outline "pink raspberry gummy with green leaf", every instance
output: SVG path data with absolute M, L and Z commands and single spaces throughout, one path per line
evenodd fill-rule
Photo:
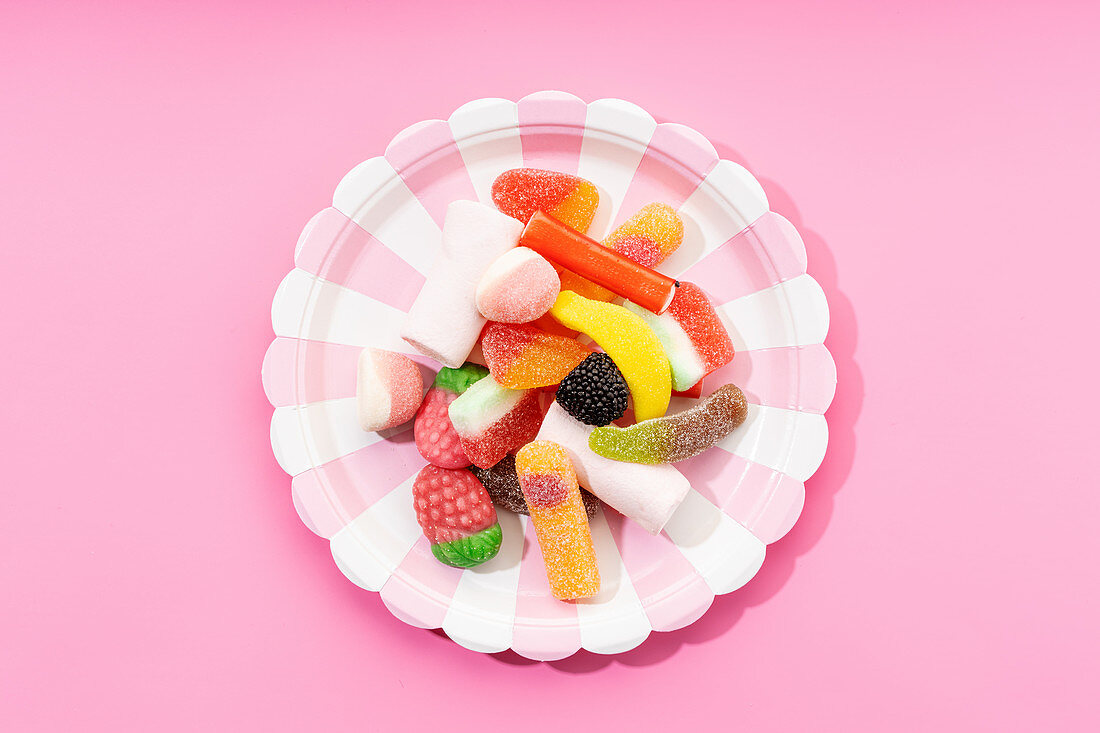
M 421 470 L 414 481 L 412 489 L 413 504 L 417 520 L 430 544 L 434 556 L 441 562 L 454 567 L 467 568 L 481 564 L 495 556 L 501 545 L 502 533 L 493 504 L 486 490 L 473 474 L 465 470 L 445 469 L 430 465 Z
M 428 392 L 415 416 L 414 429 L 415 445 L 422 456 L 431 464 L 443 468 L 463 468 L 472 464 L 462 447 L 458 436 L 448 414 L 449 405 L 472 384 L 486 376 L 489 371 L 484 367 L 471 363 L 467 363 L 456 369 L 444 367 L 437 373 L 433 386 Z

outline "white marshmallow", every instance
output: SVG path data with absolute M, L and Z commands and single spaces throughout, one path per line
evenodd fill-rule
M 595 454 L 588 446 L 588 438 L 594 428 L 573 418 L 555 401 L 547 413 L 536 439 L 553 441 L 563 446 L 573 462 L 580 484 L 600 499 L 653 534 L 659 533 L 690 490 L 690 483 L 677 469 L 668 464 L 648 465 L 615 461 Z
M 454 201 L 448 207 L 443 227 L 441 248 L 432 265 L 424 285 L 413 304 L 401 333 L 402 338 L 423 354 L 451 368 L 460 367 L 472 350 L 486 321 L 476 307 L 475 294 L 479 281 L 492 262 L 517 244 L 523 225 L 518 221 L 485 204 L 469 201 Z
M 475 298 L 478 309 L 487 320 L 505 323 L 525 323 L 536 320 L 547 312 L 556 300 L 560 290 L 560 278 L 553 266 L 543 257 L 529 248 L 517 246 L 496 259 L 485 272 L 478 285 Z

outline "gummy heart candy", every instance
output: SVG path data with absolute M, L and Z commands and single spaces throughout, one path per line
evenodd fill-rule
M 498 176 L 493 182 L 491 192 L 493 202 L 500 211 L 526 224 L 536 211 L 541 211 L 577 230 L 586 231 L 593 220 L 599 201 L 598 189 L 591 183 L 574 175 L 540 169 L 520 168 L 506 171 Z
M 685 460 L 701 453 L 718 442 L 743 423 L 747 415 L 747 403 L 741 390 L 732 383 L 721 387 L 698 404 L 682 413 L 643 421 L 625 428 L 610 426 L 595 428 L 589 437 L 589 448 L 598 455 L 618 461 L 649 464 L 669 463 Z

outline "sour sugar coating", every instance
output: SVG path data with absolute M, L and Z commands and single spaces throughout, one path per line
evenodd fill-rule
M 517 514 L 529 515 L 529 511 L 520 486 L 515 465 L 515 456 L 507 455 L 493 467 L 486 469 L 473 467 L 469 469 L 485 488 L 494 503 L 507 510 Z M 599 500 L 585 489 L 581 487 L 581 497 L 586 514 L 590 518 L 594 516 L 600 505 Z
M 650 203 L 613 231 L 602 241 L 602 245 L 616 251 L 641 265 L 654 269 L 682 244 L 684 233 L 683 222 L 674 209 L 664 203 Z M 561 289 L 569 289 L 591 299 L 609 302 L 615 298 L 615 293 L 571 271 L 565 270 L 560 273 Z
M 493 182 L 491 192 L 493 202 L 500 211 L 526 224 L 536 211 L 542 211 L 577 230 L 586 231 L 593 220 L 599 201 L 598 189 L 591 182 L 573 175 L 548 170 L 529 168 L 519 168 L 503 172 Z
M 621 306 L 587 299 L 571 291 L 563 291 L 549 312 L 565 326 L 582 332 L 592 338 L 612 359 L 626 381 L 633 399 L 636 419 L 644 420 L 662 416 L 667 410 L 671 394 L 671 378 L 669 364 L 660 341 L 651 329 L 641 317 Z
M 374 348 L 366 348 L 360 353 L 357 371 L 357 409 L 360 426 L 367 431 L 378 431 L 394 427 L 411 420 L 416 413 L 424 395 L 423 382 L 417 364 L 403 354 Z
M 610 357 L 605 353 L 592 353 L 562 380 L 556 391 L 555 400 L 575 418 L 587 424 L 599 426 L 607 425 L 623 416 L 627 407 L 629 390 L 625 379 Z
M 604 245 L 647 267 L 656 267 L 682 245 L 684 234 L 684 228 L 682 220 L 673 208 L 663 203 L 651 203 L 641 209 L 627 221 L 618 227 L 602 241 Z
M 516 455 L 516 469 L 520 485 L 528 507 L 542 553 L 552 596 L 560 600 L 573 600 L 597 595 L 600 588 L 600 576 L 590 530 L 580 495 L 577 476 L 568 454 L 562 446 L 548 441 L 535 441 L 524 446 Z
M 659 316 L 628 302 L 626 307 L 643 319 L 652 329 L 660 340 L 670 363 L 674 390 L 686 391 L 708 374 L 729 363 L 734 358 L 734 347 L 726 329 L 704 292 L 694 283 L 682 282 L 667 311 Z
M 471 462 L 462 448 L 459 437 L 451 422 L 448 411 L 450 404 L 472 384 L 488 375 L 488 370 L 483 366 L 469 362 L 457 369 L 441 368 L 416 414 L 414 425 L 414 439 L 418 451 L 430 464 L 445 468 L 461 468 L 469 466 Z
M 516 247 L 497 258 L 488 268 L 478 284 L 475 296 L 478 310 L 487 320 L 508 323 L 524 323 L 532 321 L 545 314 L 554 301 L 560 289 L 560 280 L 556 270 L 546 259 L 526 247 Z
M 430 544 L 434 556 L 442 563 L 461 568 L 476 566 L 494 557 L 500 548 L 502 533 L 493 504 L 483 486 L 468 471 L 426 466 L 418 474 L 412 486 L 413 505 L 417 520 Z
M 412 305 L 400 336 L 421 353 L 452 369 L 461 366 L 474 346 L 486 321 L 477 308 L 475 294 L 480 279 L 492 262 L 516 245 L 523 226 L 488 205 L 470 201 L 456 201 L 449 204 L 443 226 L 441 244 L 423 287 Z
M 496 464 L 508 453 L 531 441 L 537 433 L 542 417 L 537 390 L 514 390 L 503 387 L 490 377 L 477 381 L 449 405 L 448 414 L 457 433 L 463 450 L 472 464 L 484 469 Z
M 672 465 L 647 465 L 619 462 L 597 455 L 589 448 L 588 441 L 593 428 L 574 419 L 558 403 L 553 403 L 547 412 L 538 435 L 538 440 L 551 440 L 563 446 L 568 452 L 580 482 L 603 502 L 637 523 L 651 534 L 658 534 L 666 524 L 691 488 L 686 478 Z
M 589 437 L 589 448 L 598 455 L 618 461 L 646 464 L 670 463 L 685 460 L 701 453 L 714 445 L 743 423 L 747 414 L 747 403 L 741 390 L 732 383 L 721 387 L 698 404 L 681 413 L 640 422 L 625 428 L 610 426 L 596 428 Z
M 615 250 L 605 247 L 575 230 L 541 213 L 536 213 L 527 225 L 520 240 L 521 245 L 534 250 L 551 261 L 615 293 L 656 313 L 662 313 L 670 304 L 678 283 L 674 280 L 648 267 L 639 264 Z
M 558 383 L 592 352 L 590 348 L 571 338 L 550 334 L 530 324 L 506 324 L 493 322 L 488 324 L 483 332 L 481 344 L 483 354 L 493 377 L 500 384 L 511 389 L 524 389 L 550 386 Z

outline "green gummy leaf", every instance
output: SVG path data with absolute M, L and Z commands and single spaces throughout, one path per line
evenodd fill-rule
M 502 531 L 498 522 L 493 525 L 470 536 L 449 542 L 431 545 L 431 549 L 436 559 L 443 563 L 454 567 L 463 568 L 472 567 L 483 563 L 495 556 L 499 550 L 502 540 Z
M 461 395 L 470 386 L 489 374 L 488 368 L 471 362 L 467 362 L 457 369 L 445 367 L 441 368 L 435 377 L 434 386 Z

